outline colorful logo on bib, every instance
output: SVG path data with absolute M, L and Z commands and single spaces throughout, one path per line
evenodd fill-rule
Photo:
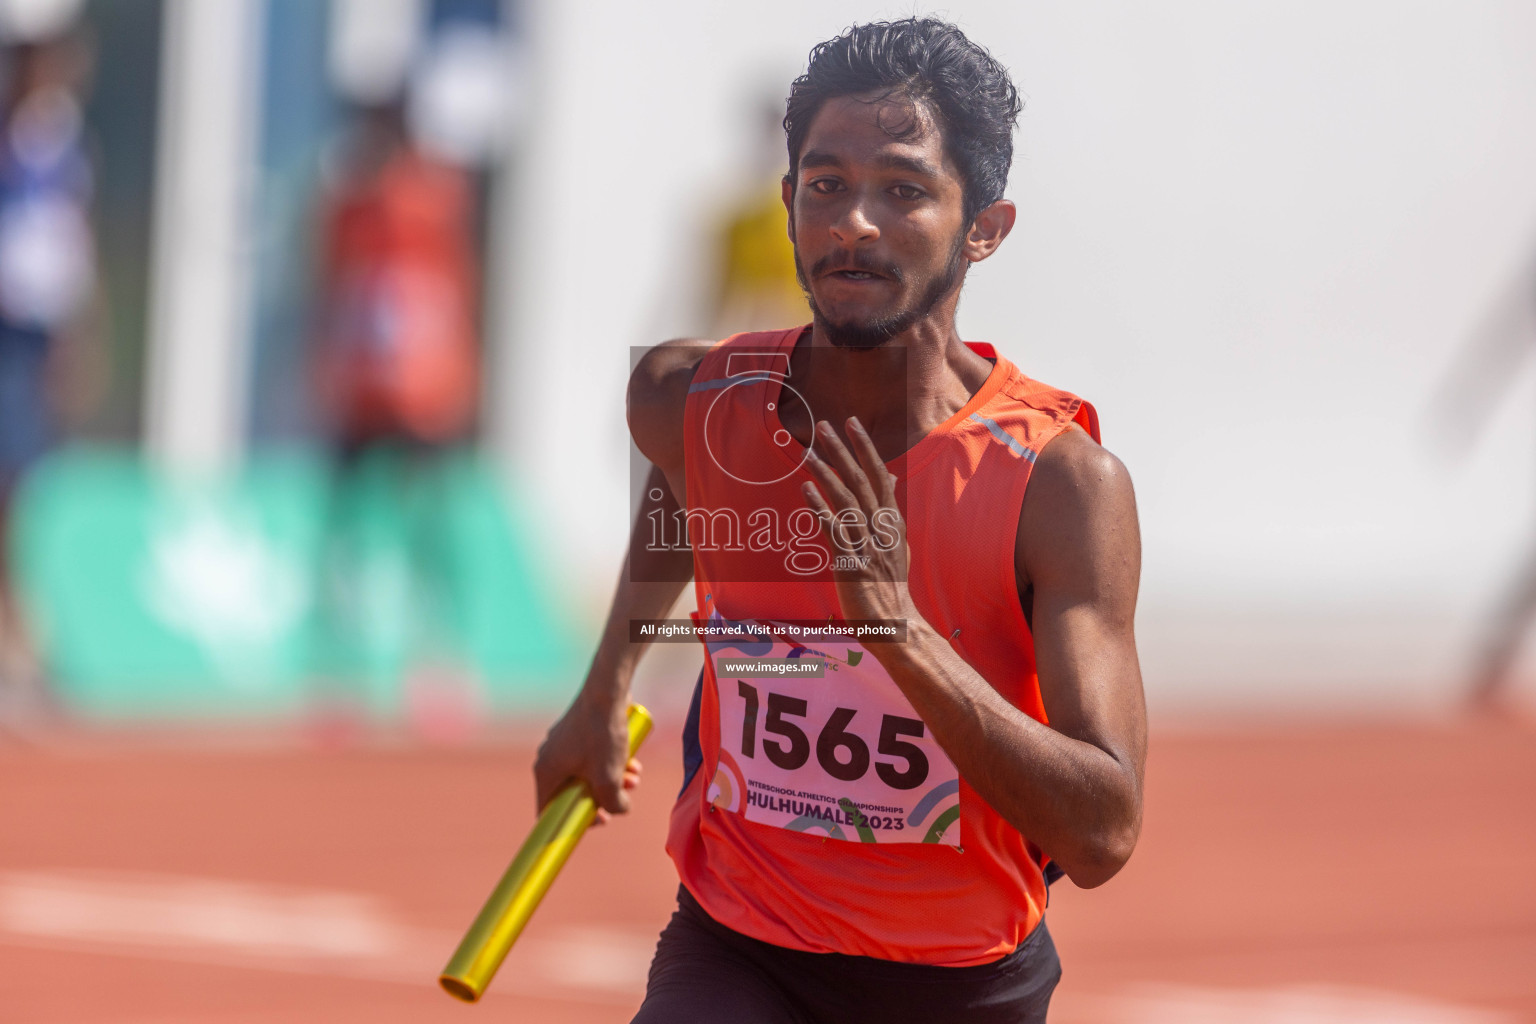
M 915 828 L 921 828 L 931 815 L 932 819 L 922 843 L 943 843 L 946 832 L 959 820 L 960 810 L 958 799 L 959 789 L 959 779 L 951 779 L 940 783 L 924 794 L 908 817 L 908 824 Z M 951 796 L 956 799 L 941 811 L 933 812 Z
M 722 750 L 719 754 L 719 760 L 713 780 L 707 794 L 708 802 L 719 809 L 734 812 L 741 810 L 742 797 L 746 788 L 741 771 L 729 753 Z

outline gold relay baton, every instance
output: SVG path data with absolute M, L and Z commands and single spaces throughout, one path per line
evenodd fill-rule
M 562 788 L 543 810 L 523 844 L 441 974 L 438 982 L 450 995 L 467 1002 L 476 1002 L 484 993 L 494 975 L 597 813 L 596 803 L 586 782 L 574 781 Z M 628 756 L 633 757 L 652 728 L 653 720 L 646 708 L 632 703 L 627 712 Z

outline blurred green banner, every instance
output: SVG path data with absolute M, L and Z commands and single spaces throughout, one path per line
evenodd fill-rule
M 123 451 L 77 448 L 57 453 L 36 468 L 17 495 L 11 545 L 18 584 L 52 683 L 70 709 L 95 717 L 282 716 L 321 706 L 352 710 L 374 718 L 410 714 L 418 706 L 456 705 L 462 710 L 516 711 L 563 704 L 575 684 L 583 646 L 554 602 L 560 593 L 536 558 L 543 548 L 516 498 L 472 456 L 374 452 L 335 473 L 318 457 L 270 455 L 256 457 L 237 478 L 194 482 L 166 479 Z

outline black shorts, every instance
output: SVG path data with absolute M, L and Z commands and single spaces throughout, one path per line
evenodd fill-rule
M 1062 972 L 1056 951 L 1043 921 L 1018 949 L 994 963 L 967 967 L 944 967 L 903 963 L 831 953 L 811 953 L 779 947 L 741 935 L 712 920 L 685 888 L 679 887 L 679 906 L 661 935 L 650 971 L 646 997 L 633 1024 L 843 1024 L 847 1022 L 979 1024 L 1034 1024 L 1045 1021 L 1049 1000 Z

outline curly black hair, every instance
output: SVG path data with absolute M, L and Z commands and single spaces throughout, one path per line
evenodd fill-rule
M 790 181 L 793 187 L 802 147 L 812 121 L 827 99 L 874 92 L 886 96 L 904 96 L 927 109 L 939 124 L 946 151 L 959 167 L 964 178 L 964 210 L 967 223 L 1003 195 L 1012 158 L 1012 135 L 1023 103 L 1006 69 L 983 48 L 969 40 L 955 25 L 934 18 L 908 19 L 859 25 L 811 49 L 807 71 L 793 82 L 783 122 L 787 138 Z M 912 137 L 923 125 L 916 119 L 886 128 L 896 138 Z

